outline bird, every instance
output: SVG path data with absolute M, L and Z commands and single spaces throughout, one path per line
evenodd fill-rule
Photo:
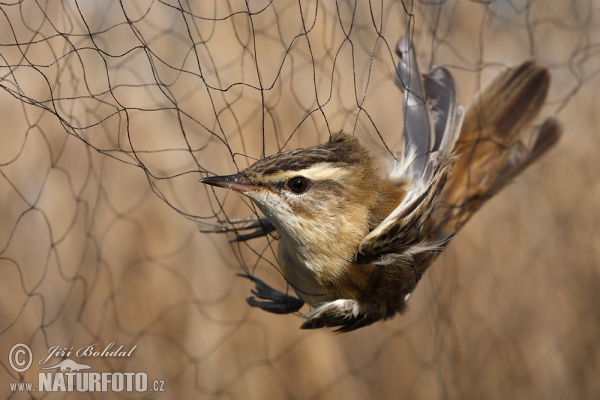
M 382 174 L 375 165 L 374 158 L 355 136 L 343 132 L 331 134 L 327 142 L 311 147 L 281 152 L 263 158 L 236 174 L 204 177 L 202 183 L 235 191 L 249 198 L 264 215 L 234 218 L 206 232 L 237 232 L 234 241 L 245 241 L 275 232 L 280 235 L 277 256 L 281 272 L 297 296 L 277 291 L 255 276 L 241 274 L 254 282 L 253 296 L 247 298 L 248 305 L 279 314 L 296 313 L 307 303 L 312 309 L 303 315 L 302 329 L 335 328 L 336 332 L 349 332 L 405 312 L 409 298 L 426 270 L 469 219 L 480 207 L 557 143 L 562 133 L 561 122 L 555 117 L 549 115 L 537 129 L 529 129 L 545 102 L 550 84 L 550 71 L 532 59 L 502 71 L 470 101 L 466 109 L 458 105 L 458 89 L 448 68 L 434 65 L 425 75 L 419 72 L 415 48 L 409 37 L 405 36 L 398 41 L 395 53 L 399 56 L 394 82 L 403 92 L 402 109 L 404 114 L 403 147 L 393 164 Z M 238 233 L 253 229 L 249 234 Z

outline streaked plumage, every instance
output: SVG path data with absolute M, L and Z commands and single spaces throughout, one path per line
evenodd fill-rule
M 458 105 L 456 85 L 449 70 L 438 66 L 422 76 L 419 72 L 415 53 L 409 38 L 402 38 L 398 44 L 399 63 L 396 84 L 404 91 L 403 110 L 405 115 L 403 152 L 386 177 L 379 177 L 370 155 L 355 137 L 342 133 L 332 135 L 329 141 L 317 146 L 280 153 L 263 159 L 235 175 L 205 178 L 202 182 L 239 191 L 250 198 L 265 215 L 265 219 L 239 219 L 230 226 L 216 228 L 217 232 L 248 229 L 257 229 L 252 234 L 238 236 L 238 240 L 248 240 L 276 229 L 280 237 L 278 257 L 283 274 L 300 299 L 275 291 L 256 277 L 245 276 L 257 283 L 252 297 L 248 299 L 249 304 L 276 313 L 296 312 L 305 302 L 314 308 L 305 317 L 303 328 L 337 327 L 339 331 L 350 331 L 403 312 L 408 298 L 426 269 L 454 235 L 480 206 L 556 143 L 562 130 L 554 118 L 547 119 L 530 147 L 525 129 L 539 112 L 546 98 L 550 77 L 548 70 L 532 61 L 504 71 L 472 101 L 466 112 Z

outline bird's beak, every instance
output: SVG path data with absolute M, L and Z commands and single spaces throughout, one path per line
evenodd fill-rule
M 234 190 L 242 192 L 246 192 L 250 191 L 259 190 L 259 188 L 248 183 L 246 181 L 245 177 L 240 173 L 236 174 L 223 176 L 216 176 L 204 178 L 199 181 L 202 183 Z

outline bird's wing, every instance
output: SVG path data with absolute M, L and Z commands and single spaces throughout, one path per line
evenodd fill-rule
M 404 93 L 403 104 L 405 122 L 403 134 L 404 142 L 403 154 L 390 173 L 390 179 L 411 182 L 410 187 L 404 199 L 393 212 L 362 240 L 356 257 L 369 259 L 386 253 L 406 251 L 410 247 L 416 245 L 420 236 L 419 232 L 424 222 L 448 176 L 451 166 L 447 160 L 458 137 L 464 112 L 462 108 L 458 106 L 457 91 L 453 77 L 448 70 L 442 67 L 433 68 L 431 72 L 423 76 L 419 72 L 413 44 L 408 37 L 402 37 L 398 43 L 397 52 L 400 58 L 397 69 L 396 83 Z
M 405 164 L 408 173 L 417 177 L 423 177 L 431 158 L 432 144 L 436 141 L 435 136 L 433 116 L 431 110 L 431 104 L 427 101 L 424 83 L 419 70 L 415 51 L 412 43 L 408 37 L 404 36 L 398 42 L 396 52 L 399 58 L 395 80 L 396 84 L 403 92 L 404 132 L 403 130 L 404 146 L 403 151 L 406 159 L 410 153 L 410 160 Z
M 451 74 L 446 68 L 440 67 L 434 67 L 428 74 L 423 75 L 427 98 L 432 104 L 432 111 L 436 139 L 430 151 L 437 156 L 438 160 L 444 160 L 448 158 L 460 134 L 464 113 L 464 109 L 458 106 L 458 95 L 455 82 Z

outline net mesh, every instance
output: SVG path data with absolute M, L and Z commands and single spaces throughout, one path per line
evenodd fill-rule
M 99 371 L 145 371 L 150 380 L 164 380 L 165 398 L 593 398 L 599 397 L 600 276 L 599 149 L 600 2 L 594 0 L 402 1 L 160 1 L 11 0 L 0 3 L 0 363 L 0 393 L 5 397 L 64 397 L 64 393 L 12 393 L 8 382 L 38 382 L 39 362 L 53 346 L 75 350 L 91 345 L 100 350 L 111 344 L 134 350 L 130 357 L 71 357 Z M 249 271 L 282 291 L 287 287 L 277 268 L 275 238 L 269 237 L 230 245 L 225 236 L 199 234 L 222 220 L 257 212 L 249 201 L 224 190 L 212 190 L 197 181 L 207 173 L 232 174 L 268 154 L 323 142 L 335 131 L 353 132 L 385 164 L 401 146 L 401 93 L 393 84 L 396 40 L 407 33 L 415 42 L 422 71 L 436 64 L 449 68 L 458 84 L 462 106 L 501 69 L 533 57 L 550 68 L 554 78 L 543 116 L 558 115 L 566 131 L 558 146 L 485 206 L 460 233 L 424 277 L 412 297 L 406 315 L 347 334 L 298 330 L 302 320 L 295 315 L 279 316 L 248 307 L 244 299 L 253 285 L 235 274 Z M 18 374 L 8 362 L 9 349 L 16 343 L 28 344 L 34 355 L 33 368 Z M 137 394 L 92 392 L 71 397 L 131 397 Z

